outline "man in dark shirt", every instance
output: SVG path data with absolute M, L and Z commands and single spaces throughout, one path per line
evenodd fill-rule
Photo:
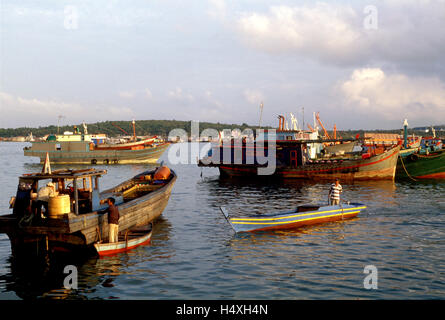
M 110 243 L 119 241 L 118 240 L 118 235 L 119 211 L 117 207 L 115 205 L 115 200 L 113 197 L 109 197 L 111 198 L 106 199 L 106 201 L 109 207 L 105 210 L 102 212 L 108 212 L 108 216 L 109 236 L 109 241 Z M 103 202 L 102 200 L 101 203 Z

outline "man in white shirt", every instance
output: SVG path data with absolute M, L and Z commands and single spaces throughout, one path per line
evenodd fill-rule
M 340 203 L 340 195 L 342 192 L 342 187 L 339 182 L 339 181 L 338 177 L 333 185 L 332 183 L 329 193 L 329 198 L 331 203 L 329 204 L 334 205 L 339 205 Z
M 55 196 L 58 194 L 55 192 L 54 183 L 50 182 L 44 187 L 42 187 L 38 190 L 37 195 L 36 201 L 37 213 L 36 211 L 37 217 L 41 217 L 41 210 L 42 206 L 44 206 L 46 216 L 48 213 L 48 205 L 49 197 Z

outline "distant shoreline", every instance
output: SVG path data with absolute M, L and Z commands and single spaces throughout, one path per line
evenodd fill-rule
M 78 128 L 83 132 L 83 128 L 82 124 L 75 124 L 71 125 L 65 125 L 61 126 L 53 125 L 35 128 L 24 127 L 16 128 L 0 128 L 0 140 L 5 141 L 26 142 L 26 138 L 31 134 L 36 138 L 40 138 L 50 134 L 62 134 L 66 131 L 73 131 L 74 126 Z M 135 127 L 137 136 L 156 136 L 167 137 L 170 131 L 174 129 L 182 129 L 189 133 L 191 130 L 191 121 L 167 120 L 138 120 Z M 132 121 L 106 121 L 87 124 L 88 134 L 97 134 L 102 133 L 112 137 L 121 136 L 126 133 L 129 135 L 133 135 Z M 224 129 L 239 129 L 242 131 L 248 128 L 254 130 L 260 128 L 257 126 L 252 126 L 245 123 L 241 124 L 229 124 L 205 122 L 199 122 L 199 130 L 212 129 L 220 131 Z M 359 129 L 353 130 L 337 130 L 337 135 L 346 138 L 350 138 L 354 137 L 358 134 L 363 134 L 364 132 L 379 133 L 390 133 L 401 134 L 403 127 L 386 130 L 382 129 L 364 130 Z M 414 134 L 420 136 L 431 136 L 431 126 L 408 128 L 408 134 Z M 445 125 L 434 125 L 437 136 L 445 136 Z M 269 130 L 273 127 L 261 127 Z M 327 131 L 332 134 L 332 129 Z

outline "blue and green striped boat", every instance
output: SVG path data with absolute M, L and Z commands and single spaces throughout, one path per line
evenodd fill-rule
M 298 227 L 327 222 L 349 219 L 357 216 L 363 210 L 367 208 L 366 205 L 359 203 L 344 203 L 346 204 L 334 205 L 304 205 L 298 206 L 295 210 L 291 211 L 268 214 L 245 216 L 247 217 L 230 217 L 226 207 L 220 207 L 222 212 L 232 227 L 236 232 L 248 232 L 298 228 Z

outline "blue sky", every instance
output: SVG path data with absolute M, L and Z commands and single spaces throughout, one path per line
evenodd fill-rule
M 259 120 L 259 104 L 264 103 L 263 124 L 277 126 L 277 115 L 296 115 L 301 126 L 304 107 L 305 123 L 312 122 L 312 113 L 317 111 L 329 130 L 335 123 L 338 129 L 385 129 L 401 127 L 405 117 L 411 126 L 445 124 L 445 0 L 318 1 L 236 1 L 220 0 L 198 1 L 11 1 L 1 0 L 0 107 L 4 115 L 0 120 L 0 127 L 42 126 L 57 123 L 58 115 L 63 115 L 62 123 L 69 124 L 85 121 L 167 119 L 257 124 Z

